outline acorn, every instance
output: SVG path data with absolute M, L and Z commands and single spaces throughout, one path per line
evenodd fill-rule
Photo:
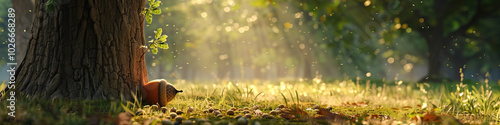
M 165 113 L 169 110 L 165 107 L 161 107 L 161 111 L 164 113 Z
M 177 93 L 182 92 L 184 92 L 181 90 L 177 90 L 174 86 L 163 79 L 158 79 L 160 80 L 154 80 L 147 83 L 143 85 L 141 90 L 143 95 L 143 100 L 144 100 L 149 104 L 158 104 L 161 106 L 166 106 L 168 102 L 172 101 Z
M 188 107 L 187 112 L 190 113 L 194 111 L 193 107 Z
M 267 113 L 263 113 L 262 118 L 266 118 L 271 116 Z
M 234 111 L 233 110 L 229 110 L 228 112 L 227 110 L 227 115 L 234 115 Z
M 172 118 L 174 118 L 178 115 L 175 113 L 171 113 L 170 116 Z
M 282 104 L 278 105 L 278 108 L 282 108 L 286 107 Z
M 277 115 L 279 113 L 275 110 L 273 110 L 269 113 L 272 115 Z
M 180 110 L 176 112 L 178 115 L 182 115 L 184 112 Z
M 175 106 L 174 108 L 173 106 L 170 110 L 170 112 L 176 112 Z
M 213 112 L 216 117 L 218 115 L 222 113 L 218 110 L 216 110 Z

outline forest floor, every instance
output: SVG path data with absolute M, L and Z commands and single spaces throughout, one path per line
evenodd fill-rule
M 220 124 L 325 124 L 419 124 L 423 123 L 454 124 L 466 123 L 475 124 L 487 123 L 492 124 L 498 124 L 500 119 L 500 105 L 499 92 L 500 88 L 496 81 L 491 83 L 467 81 L 460 83 L 413 83 L 400 81 L 394 82 L 386 82 L 379 80 L 347 80 L 325 81 L 318 79 L 307 81 L 301 81 L 265 82 L 267 81 L 235 82 L 224 81 L 218 82 L 192 83 L 181 81 L 171 81 L 176 88 L 185 92 L 179 94 L 165 107 L 159 107 L 155 105 L 145 105 L 138 101 L 73 100 L 37 100 L 17 99 L 16 104 L 16 117 L 7 116 L 9 110 L 4 100 L 0 101 L 0 123 L 51 124 L 115 124 L 119 123 L 136 124 Z

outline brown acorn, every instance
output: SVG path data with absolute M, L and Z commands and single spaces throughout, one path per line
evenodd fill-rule
M 154 80 L 149 82 L 143 85 L 141 90 L 143 94 L 143 100 L 144 100 L 149 104 L 158 104 L 161 106 L 166 106 L 168 102 L 172 101 L 177 93 L 182 92 L 184 91 L 180 90 L 177 90 L 174 86 L 163 79 L 159 79 L 161 80 Z

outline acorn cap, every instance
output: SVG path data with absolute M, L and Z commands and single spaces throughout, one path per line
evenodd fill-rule
M 167 105 L 168 102 L 172 101 L 177 93 L 182 92 L 184 91 L 180 90 L 177 90 L 173 85 L 169 83 L 165 80 L 161 80 L 159 83 L 159 102 L 160 105 L 163 106 Z

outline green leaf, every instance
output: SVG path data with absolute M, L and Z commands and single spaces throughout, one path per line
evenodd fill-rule
M 147 12 L 146 13 L 145 17 L 148 24 L 151 24 L 152 20 L 152 15 Z
M 155 0 L 149 0 L 149 6 L 151 7 L 154 3 Z
M 158 47 L 162 49 L 168 49 L 169 47 L 167 43 L 162 43 L 158 44 L 159 46 Z
M 158 50 L 158 48 L 154 47 L 156 48 L 151 48 L 151 50 L 153 54 L 157 54 Z
M 153 14 L 157 15 L 161 14 L 161 9 L 155 8 L 157 9 L 154 9 L 150 12 Z
M 162 28 L 158 28 L 156 33 L 155 34 L 155 39 L 159 39 L 162 33 Z
M 157 1 L 150 7 L 155 8 L 156 8 L 160 6 L 161 2 L 162 1 Z
M 162 35 L 159 39 L 158 38 L 159 42 L 165 42 L 168 36 L 167 35 Z
M 49 12 L 54 10 L 55 8 L 55 4 L 57 3 L 53 0 L 50 0 L 45 3 L 46 8 L 47 12 L 48 10 Z

